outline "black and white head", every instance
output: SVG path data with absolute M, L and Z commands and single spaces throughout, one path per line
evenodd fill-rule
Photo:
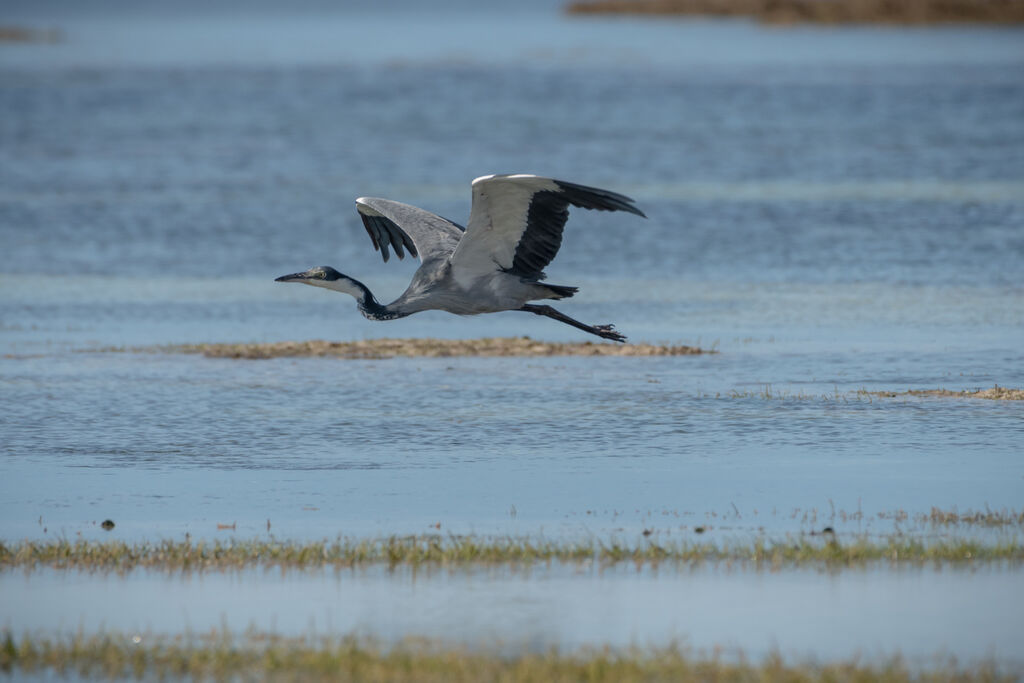
M 329 289 L 349 294 L 357 298 L 362 298 L 367 292 L 366 288 L 360 283 L 328 266 L 316 266 L 304 272 L 289 274 L 276 278 L 275 282 L 295 282 Z

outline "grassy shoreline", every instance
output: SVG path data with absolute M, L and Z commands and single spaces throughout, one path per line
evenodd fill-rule
M 225 631 L 173 636 L 111 632 L 63 637 L 25 635 L 18 639 L 6 630 L 0 643 L 0 672 L 75 674 L 86 679 L 133 678 L 137 679 L 294 680 L 385 681 L 658 681 L 866 681 L 1005 681 L 1018 680 L 992 660 L 963 665 L 950 658 L 938 658 L 922 666 L 911 666 L 899 656 L 874 661 L 861 658 L 832 662 L 788 661 L 777 652 L 753 661 L 742 654 L 696 653 L 682 647 L 612 649 L 608 647 L 588 648 L 575 652 L 561 652 L 553 648 L 544 652 L 524 651 L 509 656 L 498 649 L 472 649 L 424 639 L 408 639 L 388 648 L 358 636 L 328 637 L 288 637 L 253 631 L 237 636 Z
M 686 567 L 720 563 L 764 572 L 799 567 L 814 567 L 831 570 L 877 566 L 974 566 L 997 563 L 1018 566 L 1024 563 L 1024 544 L 1015 536 L 988 542 L 967 538 L 941 538 L 929 541 L 897 534 L 877 539 L 862 535 L 845 540 L 827 532 L 782 539 L 755 538 L 749 541 L 644 541 L 629 543 L 617 540 L 554 541 L 526 538 L 487 538 L 432 535 L 400 536 L 372 539 L 338 539 L 302 542 L 258 539 L 220 541 L 165 540 L 152 542 L 65 540 L 0 542 L 0 571 L 19 569 L 29 572 L 43 568 L 124 573 L 139 569 L 185 572 L 221 572 L 254 568 L 279 569 L 355 568 L 372 566 L 465 568 L 500 566 L 522 566 L 558 562 L 570 564 L 596 563 L 604 567 L 619 564 Z

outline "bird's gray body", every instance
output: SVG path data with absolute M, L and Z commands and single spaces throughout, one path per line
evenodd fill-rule
M 387 262 L 392 247 L 400 259 L 408 252 L 419 257 L 422 262 L 404 293 L 388 305 L 379 305 L 365 285 L 325 266 L 277 278 L 281 281 L 296 281 L 349 293 L 357 299 L 361 313 L 374 320 L 395 319 L 426 310 L 441 310 L 464 316 L 518 309 L 551 317 L 607 339 L 624 340 L 611 326 L 588 326 L 545 306 L 531 306 L 528 301 L 567 298 L 576 292 L 576 288 L 545 283 L 543 270 L 557 253 L 570 205 L 599 210 L 620 210 L 644 216 L 628 197 L 604 190 L 531 175 L 484 176 L 473 181 L 473 204 L 467 228 L 423 209 L 387 199 L 362 197 L 356 200 L 358 210 L 374 246 Z
M 406 290 L 393 302 L 387 305 L 388 309 L 403 316 L 427 310 L 441 310 L 460 315 L 473 315 L 517 309 L 529 301 L 552 298 L 563 298 L 550 286 L 540 282 L 534 282 L 501 272 L 478 275 L 467 281 L 461 281 L 454 277 L 452 264 L 445 259 L 424 262 L 416 272 Z

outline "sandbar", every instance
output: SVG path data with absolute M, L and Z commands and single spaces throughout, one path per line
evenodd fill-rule
M 548 342 L 535 340 L 528 337 L 493 337 L 477 339 L 389 338 L 350 341 L 335 341 L 317 340 L 262 343 L 213 343 L 173 346 L 166 349 L 186 353 L 200 353 L 212 358 L 264 359 L 284 357 L 334 357 L 348 359 L 381 359 L 395 357 L 539 357 L 566 356 L 685 356 L 712 353 L 716 351 L 681 345 L 623 344 L 586 342 Z

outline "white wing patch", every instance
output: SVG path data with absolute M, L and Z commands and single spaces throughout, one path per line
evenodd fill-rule
M 559 190 L 558 185 L 551 179 L 525 174 L 510 175 L 490 175 L 477 178 L 472 183 L 473 195 L 471 212 L 466 232 L 452 256 L 453 275 L 460 285 L 468 288 L 477 278 L 511 268 L 517 245 L 526 229 L 531 201 L 536 192 Z

